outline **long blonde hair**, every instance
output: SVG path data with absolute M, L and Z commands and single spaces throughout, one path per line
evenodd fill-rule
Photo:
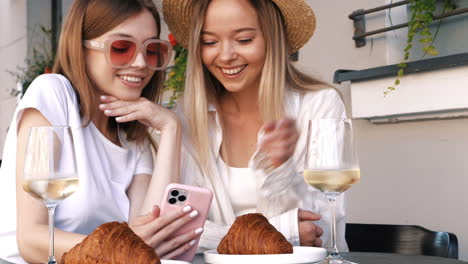
M 316 86 L 323 83 L 297 70 L 289 59 L 288 46 L 284 21 L 279 8 L 270 0 L 250 0 L 251 5 L 256 9 L 260 26 L 266 42 L 266 56 L 260 81 L 258 101 L 261 116 L 264 121 L 281 119 L 285 115 L 284 95 L 287 86 L 299 90 L 316 90 L 323 86 Z M 209 103 L 219 108 L 219 100 L 226 90 L 222 85 L 204 66 L 201 59 L 201 33 L 204 22 L 204 16 L 211 0 L 198 0 L 193 2 L 193 18 L 189 45 L 189 51 L 183 103 L 183 111 L 188 123 L 189 134 L 196 153 L 198 164 L 205 175 L 211 175 L 209 157 L 211 150 L 211 143 L 209 131 L 210 118 L 215 118 L 209 115 L 208 110 Z
M 66 76 L 71 83 L 79 100 L 80 108 L 80 113 L 83 118 L 85 126 L 90 122 L 95 112 L 93 105 L 98 96 L 95 86 L 87 72 L 86 67 L 83 44 L 83 40 L 92 39 L 100 36 L 112 29 L 123 22 L 127 19 L 141 12 L 146 8 L 152 14 L 156 22 L 158 35 L 160 31 L 160 18 L 156 8 L 151 0 L 75 0 L 72 5 L 63 28 L 60 39 L 55 62 L 53 72 Z M 140 143 L 146 138 L 155 146 L 145 126 L 137 121 L 122 124 L 121 128 L 126 132 L 128 140 Z M 157 71 L 153 76 L 151 80 L 142 91 L 142 96 L 154 102 L 159 100 L 161 89 L 164 79 L 164 71 Z M 117 124 L 111 117 L 109 120 L 109 126 L 113 127 Z

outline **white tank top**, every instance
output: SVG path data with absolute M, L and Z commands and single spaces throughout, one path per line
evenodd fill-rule
M 256 176 L 253 170 L 249 168 L 241 168 L 233 167 L 229 166 L 222 161 L 222 163 L 226 168 L 227 175 L 225 175 L 226 179 L 225 183 L 228 191 L 234 212 L 235 216 L 238 216 L 249 213 L 255 213 L 256 211 L 257 198 L 256 187 Z

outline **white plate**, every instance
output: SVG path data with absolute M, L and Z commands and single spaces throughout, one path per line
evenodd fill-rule
M 161 262 L 161 264 L 191 264 L 188 262 L 177 260 L 168 260 L 162 259 Z
M 322 260 L 327 257 L 327 250 L 323 248 L 311 247 L 293 247 L 293 254 L 281 254 L 259 255 L 236 255 L 218 254 L 216 250 L 209 250 L 204 252 L 205 263 L 218 264 L 237 264 L 241 263 L 243 264 L 252 263 L 258 264 L 262 263 L 275 264 L 283 264 L 288 263 L 293 264 L 304 263 L 317 262 Z

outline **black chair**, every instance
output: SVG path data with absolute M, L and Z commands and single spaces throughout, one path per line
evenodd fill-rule
M 458 259 L 458 241 L 455 234 L 448 232 L 435 232 L 419 226 L 413 225 L 395 225 L 373 224 L 365 224 L 347 223 L 345 236 L 350 252 L 373 252 L 394 253 L 406 255 L 421 255 L 434 256 Z

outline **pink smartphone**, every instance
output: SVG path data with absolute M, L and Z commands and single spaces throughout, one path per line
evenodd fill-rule
M 210 189 L 181 184 L 176 184 L 172 183 L 167 186 L 161 206 L 161 216 L 170 211 L 185 207 L 186 205 L 190 205 L 192 207 L 192 211 L 197 210 L 198 214 L 194 219 L 174 233 L 168 238 L 172 238 L 181 234 L 192 231 L 204 226 L 206 219 L 208 215 L 213 195 Z M 191 262 L 195 255 L 199 240 L 197 237 L 196 244 L 192 246 L 190 250 L 179 256 L 175 259 Z

